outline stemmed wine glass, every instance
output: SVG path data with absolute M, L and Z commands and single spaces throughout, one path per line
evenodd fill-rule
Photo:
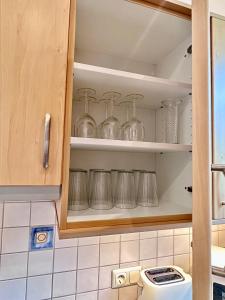
M 128 125 L 129 127 L 130 116 L 131 106 L 132 102 L 130 101 L 122 101 L 120 104 L 120 105 L 125 107 L 125 109 L 126 121 L 122 124 L 121 129 L 121 138 L 124 140 L 129 140 L 129 131 L 127 130 L 125 130 Z
M 132 115 L 131 119 L 127 122 L 124 123 L 122 127 L 122 135 L 124 140 L 139 141 L 143 141 L 145 136 L 145 131 L 143 123 L 136 117 L 136 101 L 142 100 L 144 96 L 139 94 L 130 94 L 125 97 L 125 102 L 131 102 L 132 104 Z
M 82 88 L 78 90 L 78 102 L 84 102 L 84 112 L 78 119 L 75 124 L 75 129 L 74 127 L 75 135 L 79 137 L 91 138 L 95 138 L 96 136 L 96 132 L 97 126 L 95 121 L 91 115 L 89 113 L 89 103 L 90 101 L 95 102 L 97 102 L 95 97 L 94 96 L 96 95 L 96 91 L 94 89 L 86 88 Z
M 119 139 L 120 135 L 120 123 L 118 119 L 114 116 L 114 109 L 115 101 L 117 101 L 121 96 L 121 94 L 113 91 L 109 92 L 107 92 L 103 94 L 103 100 L 106 104 L 106 118 L 101 124 L 99 130 L 100 128 L 100 137 L 104 139 Z

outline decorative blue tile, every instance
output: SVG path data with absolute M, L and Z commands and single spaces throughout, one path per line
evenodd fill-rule
M 54 226 L 40 226 L 38 227 L 33 227 L 31 228 L 30 245 L 30 250 L 32 251 L 34 250 L 49 249 L 53 248 Z

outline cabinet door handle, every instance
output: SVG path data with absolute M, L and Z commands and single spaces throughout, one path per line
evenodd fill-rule
M 224 176 L 225 174 L 225 165 L 223 164 L 212 164 L 211 169 L 213 171 L 223 172 Z
M 51 119 L 51 115 L 48 113 L 47 112 L 45 116 L 44 133 L 44 144 L 43 161 L 43 166 L 46 170 L 49 166 L 49 153 L 50 137 L 50 133 Z

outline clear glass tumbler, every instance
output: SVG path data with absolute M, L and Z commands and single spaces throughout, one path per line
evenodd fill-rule
M 165 109 L 165 113 L 166 125 L 165 123 L 166 129 L 166 142 L 169 143 L 178 143 L 178 105 L 182 102 L 179 100 L 169 100 L 171 99 L 163 101 L 162 100 L 162 104 Z
M 135 198 L 137 202 L 138 191 L 139 183 L 139 181 L 141 172 L 145 171 L 143 170 L 134 169 L 133 171 L 132 169 L 133 174 L 134 174 L 135 190 Z
M 91 185 L 90 200 L 90 204 L 91 208 L 96 209 L 104 210 L 107 209 L 111 209 L 113 206 L 112 196 L 111 181 L 111 176 L 110 171 L 100 170 L 95 170 L 93 174 L 93 184 Z
M 119 172 L 122 171 L 126 171 L 122 169 L 111 169 L 111 177 L 112 193 L 113 200 L 115 203 L 115 195 L 117 187 L 118 175 Z
M 119 171 L 118 175 L 117 186 L 115 196 L 115 206 L 119 208 L 127 209 L 136 208 L 135 192 L 134 175 L 132 171 Z
M 141 206 L 151 207 L 156 206 L 158 206 L 157 185 L 156 178 L 156 173 L 154 172 L 146 171 L 142 171 L 140 174 L 139 180 L 138 191 L 137 204 Z
M 88 208 L 89 207 L 88 200 L 88 177 L 87 172 L 86 170 L 78 169 L 71 169 L 70 171 L 69 186 L 69 210 L 84 210 Z
M 94 174 L 95 171 L 104 171 L 104 169 L 99 169 L 95 168 L 97 169 L 89 169 L 89 178 L 88 182 L 89 186 L 89 200 L 90 202 L 90 198 L 92 189 Z

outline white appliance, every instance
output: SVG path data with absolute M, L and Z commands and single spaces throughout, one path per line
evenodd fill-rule
M 214 246 L 212 246 L 212 270 L 213 276 L 212 275 L 213 294 L 213 300 L 225 300 L 225 248 Z
M 181 268 L 174 266 L 164 266 L 166 267 L 161 267 L 146 269 L 141 272 L 140 277 L 143 285 L 143 289 L 141 294 L 137 300 L 175 300 L 192 300 L 192 281 L 191 276 L 185 273 Z

